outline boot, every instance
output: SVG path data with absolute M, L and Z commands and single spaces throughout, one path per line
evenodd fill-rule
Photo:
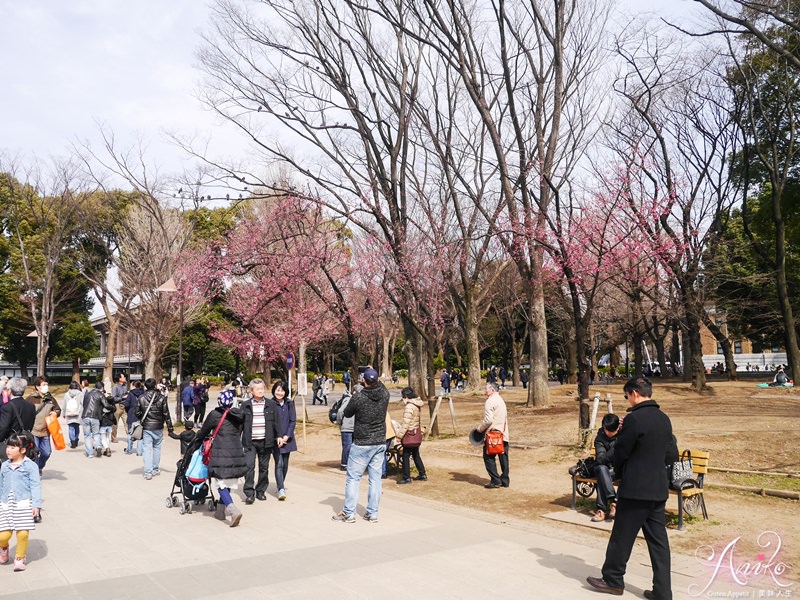
M 236 527 L 239 523 L 242 517 L 242 514 L 238 507 L 233 504 L 231 504 L 225 507 L 224 511 L 230 527 Z
M 95 448 L 94 453 L 95 451 L 95 457 L 102 457 L 103 451 L 103 449 L 101 448 Z
M 110 448 L 106 448 L 103 452 L 103 455 L 109 457 L 111 456 L 111 452 Z
M 218 502 L 216 506 L 215 515 L 214 515 L 216 519 L 225 521 L 224 520 L 226 519 L 225 512 L 225 507 L 223 503 L 222 502 Z

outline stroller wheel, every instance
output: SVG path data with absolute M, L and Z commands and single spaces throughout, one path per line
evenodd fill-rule
M 166 500 L 165 504 L 167 508 L 171 508 L 174 506 L 172 497 L 167 497 Z
M 207 504 L 208 511 L 212 512 L 215 511 L 216 507 L 216 502 L 212 499 L 210 499 Z
M 171 497 L 172 505 L 174 507 L 178 506 L 178 501 L 176 497 L 174 496 Z
M 185 509 L 185 505 L 183 504 L 181 504 L 178 506 L 179 512 L 181 515 L 185 514 L 186 510 Z
M 190 501 L 186 501 L 183 506 L 184 508 L 184 512 L 189 515 L 192 511 L 192 504 Z

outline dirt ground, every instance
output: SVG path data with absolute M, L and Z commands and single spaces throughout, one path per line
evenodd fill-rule
M 654 398 L 671 418 L 679 447 L 710 450 L 710 466 L 788 474 L 781 476 L 730 474 L 712 470 L 706 478 L 706 502 L 710 519 L 690 518 L 685 531 L 670 538 L 673 551 L 691 555 L 706 544 L 719 551 L 740 535 L 736 550 L 744 555 L 759 553 L 757 539 L 763 531 L 777 531 L 783 544 L 778 559 L 791 566 L 784 576 L 800 581 L 800 528 L 797 501 L 714 487 L 715 482 L 800 492 L 800 435 L 800 389 L 760 389 L 752 382 L 716 382 L 709 393 L 701 396 L 689 390 L 685 383 L 668 381 L 655 384 Z M 588 535 L 607 537 L 605 532 L 539 518 L 544 514 L 570 508 L 571 484 L 566 469 L 587 453 L 578 446 L 578 406 L 574 384 L 551 388 L 550 406 L 526 409 L 524 390 L 510 390 L 502 393 L 509 407 L 511 488 L 487 491 L 483 486 L 488 480 L 482 462 L 480 449 L 470 445 L 466 434 L 482 419 L 483 396 L 455 395 L 454 401 L 457 432 L 455 436 L 447 405 L 442 406 L 441 437 L 425 441 L 420 449 L 430 480 L 405 486 L 391 486 L 389 492 L 411 494 L 529 522 L 533 526 L 563 538 L 578 540 Z M 307 451 L 294 454 L 291 464 L 304 469 L 338 471 L 340 444 L 338 428 L 328 422 L 323 413 L 310 410 L 310 421 L 307 426 Z M 623 413 L 628 406 L 619 383 L 591 388 L 612 396 L 614 412 Z M 399 420 L 403 412 L 400 402 L 389 405 L 392 416 Z M 677 500 L 673 495 L 666 506 L 673 516 L 677 516 Z M 588 518 L 593 504 L 585 500 L 578 505 Z M 597 423 L 605 412 L 605 402 L 601 402 Z

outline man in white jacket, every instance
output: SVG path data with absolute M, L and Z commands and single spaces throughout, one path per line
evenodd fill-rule
M 490 430 L 497 430 L 503 433 L 504 450 L 502 454 L 489 455 L 484 443 L 483 457 L 486 470 L 490 477 L 490 482 L 484 486 L 488 489 L 508 488 L 510 484 L 509 477 L 509 461 L 508 457 L 509 435 L 506 405 L 499 392 L 497 383 L 487 383 L 485 390 L 487 397 L 484 408 L 484 417 L 477 429 L 480 432 L 486 432 Z M 498 476 L 496 458 L 499 459 L 501 474 Z

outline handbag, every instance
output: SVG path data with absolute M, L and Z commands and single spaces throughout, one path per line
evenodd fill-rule
M 486 432 L 485 437 L 485 451 L 487 455 L 494 456 L 504 454 L 505 450 L 504 439 L 504 434 L 506 427 L 506 422 L 504 422 L 504 426 L 502 431 L 493 429 Z
M 682 453 L 679 461 L 672 463 L 671 476 L 671 488 L 680 489 L 682 482 L 693 477 L 693 468 L 690 450 L 686 449 Z
M 204 465 L 208 465 L 210 461 L 213 443 L 230 409 L 228 407 L 224 412 L 212 436 L 203 441 L 202 446 L 202 457 Z
M 143 427 L 142 423 L 145 419 L 151 408 L 153 403 L 158 395 L 153 394 L 145 412 L 142 417 L 141 421 L 137 421 L 131 425 L 129 436 L 131 440 L 136 441 L 142 440 L 143 436 Z
M 56 450 L 63 450 L 66 446 L 63 434 L 58 417 L 52 413 L 46 416 L 46 422 L 47 428 L 53 441 L 53 444 Z
M 422 441 L 422 432 L 421 427 L 415 427 L 417 428 L 407 430 L 403 436 L 401 440 L 401 445 L 405 448 L 417 448 L 421 445 Z

